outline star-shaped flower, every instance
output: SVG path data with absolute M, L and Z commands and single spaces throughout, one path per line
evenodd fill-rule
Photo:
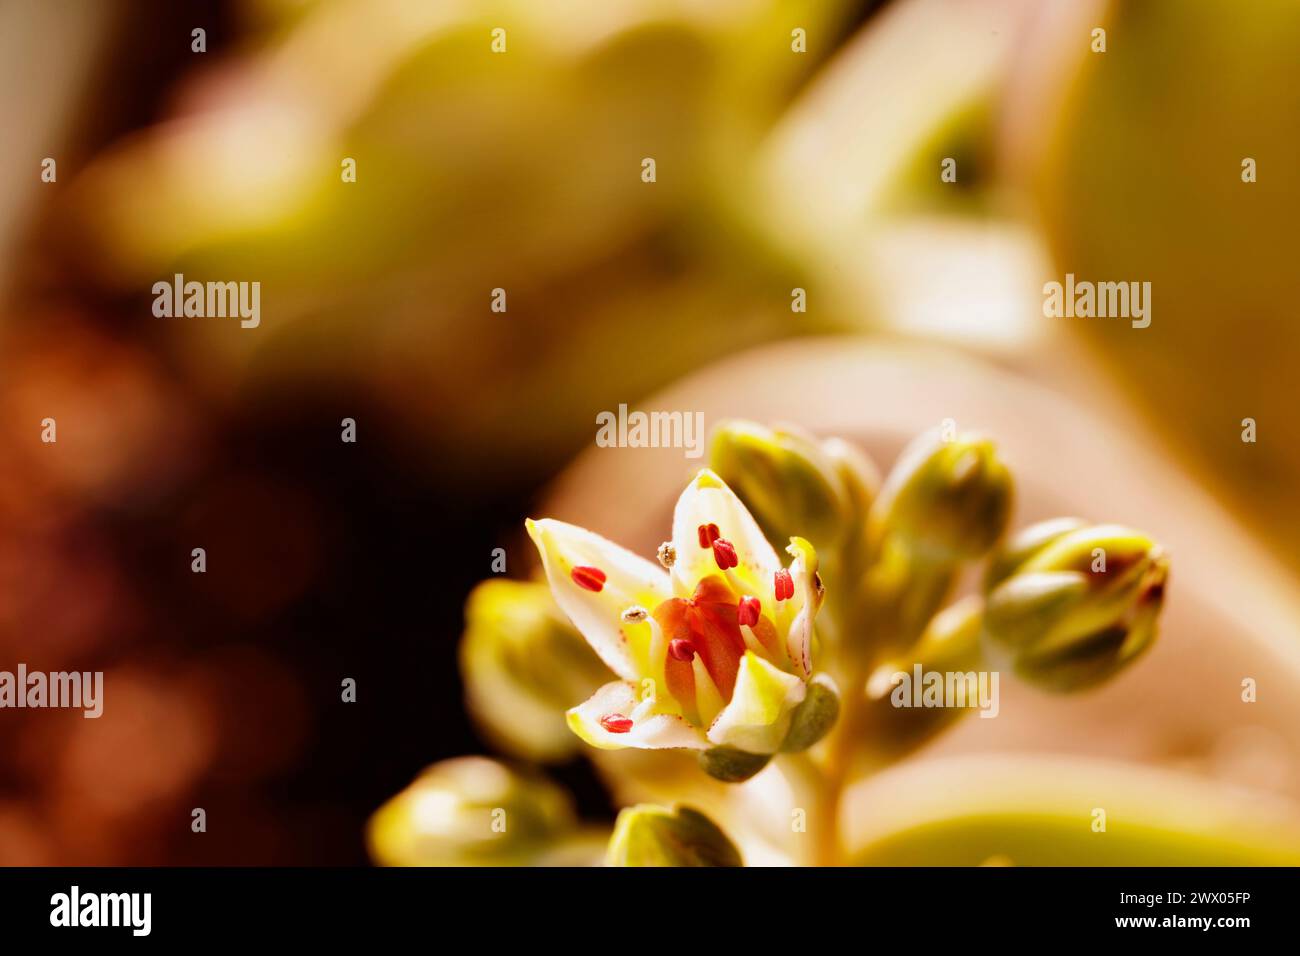
M 812 671 L 813 622 L 823 596 L 814 549 L 804 538 L 790 538 L 791 565 L 786 569 L 742 502 L 715 473 L 703 469 L 683 492 L 675 508 L 671 540 L 660 547 L 658 566 L 585 529 L 551 519 L 527 521 L 557 603 L 619 680 L 604 685 L 588 700 L 568 712 L 568 725 L 583 739 L 598 748 L 686 748 L 704 750 L 723 745 L 756 754 L 774 754 L 786 736 L 794 709 L 803 701 Z

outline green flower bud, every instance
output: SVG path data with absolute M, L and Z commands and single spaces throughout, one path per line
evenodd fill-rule
M 924 560 L 940 563 L 954 563 L 979 557 L 991 547 L 1003 533 L 1009 517 L 1014 488 L 1009 471 L 997 455 L 992 441 L 964 435 L 945 442 L 936 431 L 921 435 L 909 445 L 886 480 L 872 508 L 870 521 L 873 540 L 879 541 L 894 535 Z
M 803 751 L 815 744 L 834 726 L 840 711 L 839 697 L 829 677 L 819 674 L 809 683 L 804 700 L 796 707 L 792 715 L 790 728 L 781 745 L 781 751 L 789 753 Z
M 566 725 L 565 711 L 609 678 L 607 669 L 576 630 L 560 615 L 546 583 L 488 579 L 473 590 L 466 604 L 466 628 L 460 648 L 460 661 L 469 710 L 492 743 L 513 755 L 533 760 L 562 760 L 582 745 Z
M 880 544 L 865 580 L 871 626 L 874 630 L 872 655 L 889 654 L 910 648 L 919 638 L 934 616 L 948 602 L 957 579 L 958 566 L 947 562 L 930 560 L 913 551 L 896 537 L 887 537 Z
M 865 522 L 872 503 L 879 491 L 881 478 L 875 464 L 854 444 L 832 436 L 821 443 L 822 450 L 831 461 L 842 484 L 854 518 Z
M 876 760 L 883 762 L 896 760 L 931 739 L 955 721 L 977 707 L 899 707 L 894 700 L 903 674 L 913 680 L 918 664 L 922 673 L 977 675 L 983 660 L 980 644 L 983 601 L 977 596 L 968 596 L 934 616 L 915 645 L 883 662 L 872 671 L 866 683 L 861 740 Z
M 856 446 L 842 439 L 832 437 L 822 442 L 822 448 L 833 464 L 844 489 L 848 505 L 842 551 L 850 561 L 868 558 L 867 524 L 871 506 L 880 489 L 880 474 L 874 463 Z
M 702 769 L 714 778 L 728 783 L 743 782 L 761 771 L 768 764 L 771 754 L 755 754 L 728 746 L 719 746 L 698 752 L 698 761 Z
M 382 865 L 463 866 L 528 865 L 574 832 L 575 820 L 568 794 L 544 778 L 483 757 L 462 757 L 441 762 L 426 769 L 413 783 L 382 806 L 369 821 L 367 837 L 373 858 Z
M 1017 568 L 1049 544 L 1063 536 L 1086 526 L 1086 522 L 1081 519 L 1069 517 L 1061 517 L 1040 522 L 1017 532 L 998 552 L 990 562 L 984 581 L 986 593 L 1006 578 Z
M 724 832 L 705 815 L 689 807 L 681 806 L 670 809 L 649 805 L 641 805 L 621 810 L 607 850 L 606 863 L 610 866 L 643 867 L 739 867 L 743 865 L 740 853 Z
M 1146 535 L 1116 525 L 1083 527 L 1054 537 L 1028 556 L 988 592 L 983 634 L 989 651 L 1009 658 L 1016 672 L 1030 682 L 1050 690 L 1069 691 L 1097 684 L 1113 675 L 1147 649 L 1154 640 L 1168 573 L 1168 560 L 1161 548 Z
M 830 456 L 814 438 L 790 429 L 772 429 L 747 421 L 732 421 L 721 424 L 713 434 L 710 455 L 711 468 L 739 495 L 770 541 L 783 542 L 796 535 L 810 539 L 818 549 L 828 548 L 842 537 L 850 512 L 850 499 L 839 470 L 844 466 Z

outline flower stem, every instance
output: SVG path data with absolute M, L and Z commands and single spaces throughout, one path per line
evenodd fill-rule
M 812 860 L 815 866 L 837 866 L 845 864 L 840 830 L 844 795 L 854 763 L 854 729 L 860 722 L 860 701 L 867 674 L 871 616 L 866 607 L 867 602 L 857 585 L 866 572 L 858 548 L 846 547 L 839 557 L 839 579 L 843 586 L 834 596 L 828 609 L 834 618 L 835 633 L 839 647 L 837 677 L 842 683 L 840 690 L 840 715 L 823 748 L 823 760 L 819 767 Z
M 848 784 L 853 762 L 854 727 L 859 723 L 858 704 L 865 675 L 860 666 L 850 666 L 846 677 L 847 691 L 842 695 L 840 715 L 830 740 L 822 775 L 818 813 L 822 825 L 818 828 L 814 859 L 817 866 L 843 866 L 841 831 L 844 792 Z

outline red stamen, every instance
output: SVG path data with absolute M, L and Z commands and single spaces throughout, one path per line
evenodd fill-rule
M 670 655 L 675 659 L 682 662 L 689 662 L 693 660 L 696 654 L 695 646 L 688 640 L 684 639 L 675 639 L 670 642 L 668 650 Z
M 579 566 L 573 568 L 571 572 L 571 578 L 579 586 L 589 591 L 598 592 L 602 591 L 606 581 L 606 574 L 598 568 L 587 566 Z
M 718 538 L 712 545 L 714 556 L 719 568 L 724 571 L 738 566 L 738 557 L 734 546 L 725 539 Z
M 714 542 L 720 537 L 720 531 L 717 525 L 711 523 L 706 525 L 700 525 L 697 530 L 699 542 L 701 549 L 707 549 L 713 546 Z
M 787 569 L 780 569 L 775 574 L 774 584 L 776 601 L 780 601 L 792 598 L 794 594 L 794 587 L 792 577 L 790 573 Z
M 751 596 L 741 597 L 738 605 L 737 614 L 738 625 L 752 627 L 758 623 L 761 610 L 761 603 L 758 598 Z
M 633 721 L 629 718 L 623 715 L 614 713 L 601 717 L 599 723 L 606 731 L 616 734 L 622 734 L 630 732 L 633 726 Z

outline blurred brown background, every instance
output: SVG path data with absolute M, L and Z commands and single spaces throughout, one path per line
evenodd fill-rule
M 1040 507 L 1183 529 L 1180 573 L 1220 596 L 1238 632 L 1271 646 L 1294 639 L 1299 428 L 1292 383 L 1300 346 L 1295 248 L 1299 13 L 1291 2 L 838 2 L 468 2 L 260 0 L 185 3 L 10 0 L 0 11 L 3 126 L 0 224 L 0 668 L 105 670 L 105 717 L 53 711 L 0 712 L 0 863 L 363 863 L 366 817 L 431 760 L 485 749 L 465 716 L 455 658 L 465 596 L 505 545 L 512 576 L 528 572 L 519 526 L 573 457 L 591 451 L 595 413 L 625 402 L 782 418 L 859 439 L 886 463 L 905 436 L 943 413 L 1012 442 Z M 1090 279 L 1153 281 L 1153 326 L 1042 317 L 1041 284 L 1069 271 Z M 155 318 L 150 286 L 180 271 L 190 278 L 262 282 L 262 327 L 245 331 L 233 320 Z M 583 475 L 567 472 L 549 504 L 629 542 L 644 529 Z M 1265 737 L 1240 745 L 1266 789 L 1295 795 L 1293 713 L 1278 711 Z M 836 367 L 837 344 L 818 354 L 767 352 L 736 382 L 725 369 L 752 347 L 816 334 L 868 351 L 859 367 Z M 1143 763 L 1201 760 L 1202 728 L 1175 729 L 1126 755 Z M 558 769 L 590 817 L 611 809 L 584 763 Z M 684 466 L 678 459 L 640 493 L 666 501 Z M 1039 418 L 1007 396 L 1050 394 L 1060 414 Z M 619 482 L 650 481 L 641 459 L 617 465 Z M 1137 451 L 1105 461 L 1108 434 L 1123 434 Z M 1062 470 L 1051 441 L 1093 456 Z M 1158 695 L 1132 689 L 1126 706 L 1159 711 Z M 958 158 L 958 185 L 939 183 L 939 160 Z M 1241 443 L 1241 419 L 1257 418 L 1261 441 Z M 1108 29 L 1107 53 L 1089 52 L 1093 26 Z M 39 442 L 44 417 L 58 420 L 58 444 Z M 1258 158 L 1259 182 L 1240 181 L 1244 156 Z M 357 444 L 339 442 L 342 418 L 358 421 Z M 207 810 L 208 833 L 190 832 L 191 808 Z M 490 52 L 494 26 L 507 28 L 508 53 Z M 207 549 L 208 572 L 190 573 L 193 547 Z M 358 703 L 340 703 L 344 677 L 358 681 Z M 342 158 L 357 159 L 357 183 L 340 182 Z M 790 311 L 792 288 L 808 290 L 808 312 Z M 508 313 L 488 310 L 495 287 L 508 291 Z M 43 158 L 57 159 L 57 182 L 40 181 Z M 658 162 L 653 186 L 639 178 L 644 156 Z M 791 51 L 791 29 L 807 31 L 807 53 Z

